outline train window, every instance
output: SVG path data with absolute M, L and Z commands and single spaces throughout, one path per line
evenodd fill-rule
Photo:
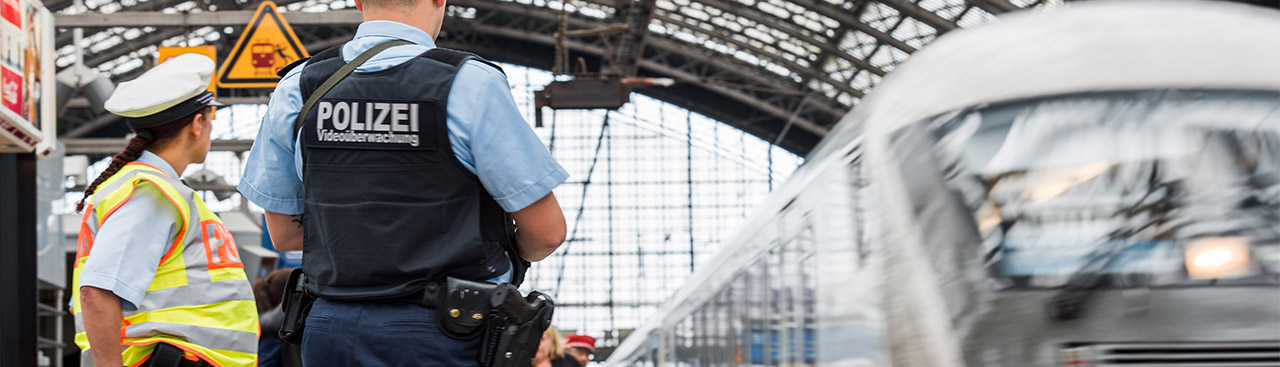
M 1280 145 L 1280 93 L 1151 91 L 1076 95 L 988 106 L 957 113 L 898 132 L 893 144 L 918 211 L 932 208 L 928 215 L 947 215 L 968 224 L 993 274 L 1015 287 L 1055 287 L 1080 274 L 1097 275 L 1099 287 L 1273 283 L 1280 281 Z M 964 213 L 956 216 L 936 205 L 938 199 L 955 201 Z M 922 164 L 912 152 L 928 151 L 935 164 Z M 932 189 L 949 195 L 931 194 L 929 185 L 941 181 L 944 188 Z

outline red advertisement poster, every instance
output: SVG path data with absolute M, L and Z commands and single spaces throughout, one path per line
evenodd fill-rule
M 0 74 L 0 98 L 2 98 L 4 106 L 15 113 L 21 114 L 22 108 L 23 92 L 22 85 L 23 83 L 21 75 L 12 71 L 8 68 L 0 68 L 4 70 Z
M 22 28 L 22 22 L 19 4 L 19 0 L 2 0 L 0 3 L 0 14 L 2 14 L 4 19 L 16 27 Z

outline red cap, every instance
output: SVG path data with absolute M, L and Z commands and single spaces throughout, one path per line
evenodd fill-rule
M 578 347 L 585 348 L 594 352 L 594 347 L 596 339 L 592 337 L 584 335 L 570 335 L 566 344 L 566 347 Z

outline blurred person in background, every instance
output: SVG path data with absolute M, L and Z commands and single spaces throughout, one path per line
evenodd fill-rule
M 279 330 L 284 321 L 284 314 L 281 308 L 286 285 L 291 269 L 278 269 L 255 281 L 253 285 L 253 290 L 257 305 L 261 327 L 261 333 L 258 345 L 259 351 L 259 367 L 301 367 L 301 351 L 298 346 L 288 343 L 282 343 L 278 335 Z
M 565 346 L 564 342 L 558 331 L 554 326 L 550 326 L 543 334 L 538 350 L 533 359 L 532 367 L 581 367 L 582 365 L 576 359 L 567 357 L 564 352 Z
M 565 348 L 565 353 L 578 361 L 580 365 L 585 366 L 594 359 L 594 353 L 596 338 L 585 335 L 575 335 L 568 336 Z

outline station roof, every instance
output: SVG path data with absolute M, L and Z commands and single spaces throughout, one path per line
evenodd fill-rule
M 622 75 L 675 78 L 675 86 L 641 88 L 636 91 L 720 120 L 799 154 L 806 153 L 895 66 L 943 33 L 992 21 L 996 15 L 1029 7 L 1061 4 L 1059 0 L 575 0 L 562 3 L 539 0 L 449 0 L 447 20 L 438 41 L 441 46 L 471 51 L 491 60 L 548 70 L 553 69 L 555 35 L 563 15 L 567 30 L 603 29 L 614 23 L 616 33 L 566 38 L 569 70 L 600 71 L 612 63 Z M 56 13 L 58 69 L 74 63 L 71 26 L 83 27 L 84 63 L 119 82 L 134 77 L 153 61 L 156 46 L 217 44 L 221 58 L 229 52 L 258 1 L 223 0 L 84 0 L 84 7 L 72 6 L 72 0 L 50 0 L 45 4 Z M 352 38 L 360 16 L 348 0 L 278 0 L 295 31 L 312 54 Z M 62 118 L 61 134 L 67 137 L 123 136 L 124 125 L 75 103 Z M 262 104 L 269 90 L 222 90 L 219 99 Z

